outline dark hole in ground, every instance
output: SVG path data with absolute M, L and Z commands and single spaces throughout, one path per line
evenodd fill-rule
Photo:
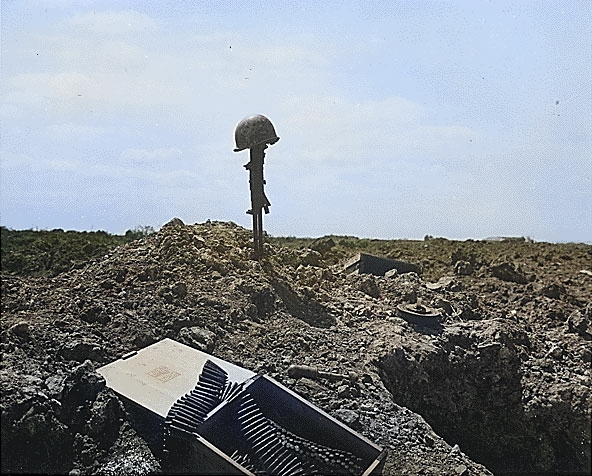
M 450 334 L 445 335 L 443 348 L 419 350 L 398 349 L 379 360 L 377 365 L 385 386 L 393 395 L 395 402 L 423 416 L 433 429 L 451 445 L 458 444 L 463 452 L 496 474 L 521 473 L 590 474 L 590 425 L 584 414 L 573 412 L 568 402 L 557 400 L 548 404 L 530 406 L 525 404 L 520 354 L 522 345 L 528 345 L 524 335 L 507 332 L 501 335 L 500 342 L 477 346 L 468 340 L 459 346 L 464 339 L 453 339 Z

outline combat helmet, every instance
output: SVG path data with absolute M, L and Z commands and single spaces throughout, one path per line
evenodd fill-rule
M 236 147 L 233 152 L 238 152 L 262 144 L 275 144 L 279 139 L 270 120 L 266 117 L 259 114 L 242 119 L 237 125 L 235 131 L 235 137 Z

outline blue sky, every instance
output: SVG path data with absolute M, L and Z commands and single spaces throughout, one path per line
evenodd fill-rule
M 355 235 L 360 237 L 422 239 L 426 234 L 456 239 L 527 235 L 538 241 L 592 241 L 592 2 L 587 0 L 507 1 L 219 1 L 1 0 L 0 167 L 0 224 L 10 228 L 101 230 L 119 234 L 137 226 L 159 227 L 175 216 L 189 223 L 226 219 L 250 228 L 248 174 L 242 166 L 248 161 L 248 152 L 234 153 L 234 128 L 241 118 L 261 112 L 271 119 L 281 140 L 268 149 L 265 163 L 266 193 L 273 205 L 264 219 L 264 230 L 275 236 Z

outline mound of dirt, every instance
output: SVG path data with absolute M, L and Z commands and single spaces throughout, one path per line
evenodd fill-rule
M 103 256 L 52 278 L 25 278 L 3 275 L 1 333 L 2 473 L 141 474 L 167 472 L 166 461 L 159 461 L 134 429 L 133 418 L 95 370 L 125 354 L 168 337 L 254 371 L 269 375 L 389 451 L 384 474 L 486 474 L 522 471 L 537 472 L 590 473 L 590 389 L 592 272 L 590 246 L 521 242 L 496 243 L 506 251 L 494 261 L 483 254 L 484 242 L 455 244 L 446 264 L 439 260 L 440 278 L 429 281 L 415 273 L 391 273 L 386 276 L 346 275 L 335 261 L 334 239 L 319 240 L 309 249 L 266 244 L 264 260 L 251 260 L 251 232 L 232 223 L 212 222 L 188 226 L 178 221 L 138 241 L 121 246 Z M 431 327 L 408 323 L 397 314 L 397 305 L 418 301 L 442 312 L 439 324 Z M 342 374 L 357 373 L 358 379 L 328 380 L 289 377 L 287 370 L 294 363 Z M 438 240 L 425 242 L 426 254 Z

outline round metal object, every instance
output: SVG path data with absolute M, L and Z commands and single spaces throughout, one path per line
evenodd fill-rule
M 429 326 L 430 325 L 436 325 L 439 323 L 439 319 L 441 315 L 440 311 L 420 304 L 399 304 L 397 307 L 397 312 L 400 317 L 411 323 L 416 324 Z
M 235 131 L 235 137 L 236 147 L 233 152 L 238 152 L 259 145 L 276 143 L 279 139 L 271 122 L 268 118 L 263 115 L 259 114 L 242 119 L 237 125 Z

